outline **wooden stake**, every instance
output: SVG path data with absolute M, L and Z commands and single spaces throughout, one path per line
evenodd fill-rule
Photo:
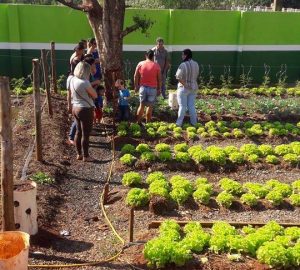
M 53 92 L 54 90 L 54 93 L 57 93 L 57 88 L 56 71 L 56 63 L 55 46 L 55 42 L 52 41 L 51 44 L 51 87 Z
M 12 137 L 11 116 L 11 109 L 10 96 L 9 81 L 8 77 L 0 77 L 0 121 L 1 147 L 1 182 L 2 204 L 2 231 L 8 231 L 15 230 L 14 214 L 13 193 L 13 141 Z
M 113 94 L 112 92 L 113 96 L 113 126 L 115 129 L 115 125 L 116 109 L 116 105 L 115 96 L 116 98 L 115 91 L 115 72 L 112 72 L 112 79 L 113 83 L 112 88 Z
M 134 208 L 131 208 L 130 211 L 129 226 L 129 242 L 133 242 L 134 230 Z
M 109 185 L 107 182 L 104 186 L 103 202 L 103 204 L 106 204 L 108 200 L 109 190 Z
M 43 74 L 45 87 L 47 99 L 48 111 L 48 113 L 52 118 L 53 114 L 51 98 L 50 88 L 49 75 L 48 67 L 47 62 L 46 51 L 47 50 L 43 49 L 41 51 L 41 57 L 43 68 Z
M 254 222 L 232 222 L 228 221 L 229 224 L 236 227 L 241 227 L 249 225 L 251 225 L 255 227 L 261 227 L 265 225 L 266 225 L 266 223 Z M 163 221 L 153 221 L 149 223 L 148 228 L 149 229 L 154 229 L 159 227 Z M 203 227 L 208 228 L 212 227 L 215 222 L 216 221 L 199 221 L 199 222 L 202 226 Z M 298 223 L 278 223 L 282 226 L 285 227 L 300 226 L 300 224 Z M 189 221 L 177 221 L 177 223 L 181 226 L 185 226 Z
M 34 101 L 35 123 L 35 127 L 36 135 L 35 133 L 36 139 L 36 160 L 38 161 L 42 161 L 42 146 L 41 117 L 41 111 L 40 92 L 40 88 L 39 67 L 39 61 L 38 59 L 34 59 L 32 60 L 33 70 L 33 81 Z

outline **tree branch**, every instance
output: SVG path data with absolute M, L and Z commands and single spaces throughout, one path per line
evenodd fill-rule
M 120 38 L 124 38 L 127 35 L 139 29 L 141 29 L 141 31 L 142 33 L 147 35 L 148 34 L 147 32 L 152 26 L 154 22 L 155 21 L 153 21 L 145 16 L 145 14 L 143 17 L 139 15 L 135 15 L 134 17 L 133 15 L 133 20 L 134 24 L 131 26 L 125 28 L 121 33 Z
M 140 27 L 141 26 L 137 23 L 133 25 L 125 28 L 121 33 L 121 38 L 123 38 L 127 35 L 139 29 Z
M 58 2 L 64 5 L 73 9 L 85 12 L 88 12 L 89 10 L 89 8 L 83 5 L 76 4 L 71 0 L 72 1 L 60 0 L 55 0 Z

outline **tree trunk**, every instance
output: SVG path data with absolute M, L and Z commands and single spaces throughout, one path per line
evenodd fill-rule
M 114 87 L 113 79 L 114 79 L 123 78 L 122 69 L 123 62 L 122 57 L 123 41 L 122 34 L 124 22 L 125 10 L 125 0 L 104 0 L 103 8 L 94 8 L 89 12 L 87 12 L 88 19 L 97 42 L 98 50 L 100 54 L 100 62 L 105 81 L 105 87 L 107 91 L 106 95 L 109 100 L 111 100 L 113 95 L 112 94 Z M 113 77 L 113 73 L 116 75 Z
M 274 0 L 274 11 L 282 11 L 283 5 L 283 0 Z

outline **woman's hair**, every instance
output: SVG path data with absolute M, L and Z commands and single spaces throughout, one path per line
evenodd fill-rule
M 186 56 L 184 60 L 184 61 L 188 61 L 188 60 L 192 59 L 192 51 L 189 49 L 185 49 L 185 51 L 184 49 L 182 53 Z
M 90 38 L 88 41 L 89 44 L 92 44 L 96 42 L 96 40 L 93 36 L 93 38 Z
M 83 61 L 89 64 L 89 65 L 93 65 L 95 62 L 95 60 L 92 56 L 86 55 L 85 54 L 84 59 Z
M 146 55 L 148 59 L 153 60 L 154 56 L 154 51 L 150 49 L 146 51 Z
M 91 71 L 91 66 L 87 63 L 83 61 L 80 61 L 76 66 L 74 72 L 74 76 L 78 77 L 80 79 L 84 79 L 89 80 L 90 75 Z

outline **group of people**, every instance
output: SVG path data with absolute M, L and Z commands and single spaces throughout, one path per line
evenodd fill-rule
M 102 118 L 103 100 L 105 93 L 105 89 L 101 82 L 102 76 L 100 64 L 99 55 L 95 38 L 86 41 L 82 39 L 74 49 L 74 52 L 70 58 L 70 72 L 67 80 L 68 100 L 68 110 L 74 116 L 74 121 L 71 127 L 68 141 L 76 146 L 77 154 L 77 160 L 90 161 L 94 160 L 89 154 L 89 139 L 90 133 L 94 124 L 100 123 Z M 146 122 L 151 121 L 153 108 L 157 97 L 161 94 L 163 98 L 167 98 L 166 91 L 166 80 L 167 74 L 170 64 L 167 51 L 164 46 L 164 42 L 162 38 L 156 39 L 156 46 L 146 52 L 144 61 L 139 62 L 136 68 L 134 76 L 134 82 L 135 90 L 139 95 L 140 104 L 137 111 L 137 123 L 142 124 L 142 119 L 146 107 Z M 179 106 L 178 117 L 176 124 L 181 127 L 187 108 L 189 111 L 191 124 L 195 125 L 197 121 L 195 106 L 196 90 L 198 89 L 197 80 L 199 72 L 199 66 L 192 58 L 192 53 L 190 49 L 187 49 L 182 52 L 182 62 L 178 68 L 176 75 L 178 82 L 177 97 Z M 130 110 L 129 105 L 130 91 L 126 89 L 123 79 L 118 79 L 114 82 L 119 94 L 119 121 L 128 121 L 130 118 Z

